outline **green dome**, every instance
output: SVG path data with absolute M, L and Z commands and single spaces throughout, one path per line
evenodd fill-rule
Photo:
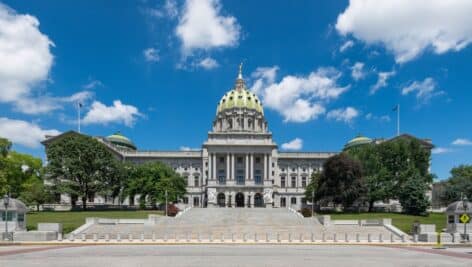
M 120 148 L 128 149 L 132 150 L 136 150 L 137 149 L 133 142 L 128 138 L 123 135 L 119 132 L 116 133 L 111 135 L 110 135 L 107 137 L 106 138 L 107 141 Z
M 373 142 L 373 140 L 367 137 L 360 135 L 357 136 L 351 140 L 346 144 L 345 143 L 344 149 L 347 149 L 356 146 L 360 145 L 369 144 Z
M 243 83 L 238 86 L 241 86 L 231 90 L 224 95 L 219 102 L 217 108 L 217 113 L 221 112 L 228 109 L 237 108 L 243 108 L 255 110 L 263 114 L 263 108 L 261 102 L 256 95 L 248 90 Z

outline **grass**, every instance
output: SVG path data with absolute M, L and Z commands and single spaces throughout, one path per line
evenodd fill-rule
M 31 212 L 26 215 L 27 225 L 27 230 L 33 230 L 37 229 L 37 224 L 41 222 L 42 223 L 62 223 L 64 233 L 68 233 L 72 231 L 80 226 L 85 223 L 85 218 L 88 217 L 119 218 L 138 219 L 143 219 L 148 217 L 148 214 L 164 214 L 160 211 L 136 210 L 138 211 L 66 211 L 62 212 L 62 211 Z
M 392 218 L 392 224 L 398 228 L 406 233 L 410 233 L 413 223 L 418 221 L 422 224 L 436 224 L 436 231 L 440 231 L 446 227 L 446 215 L 443 213 L 430 213 L 429 216 L 417 216 L 395 213 L 334 213 L 330 215 L 332 220 L 337 220 L 335 219 L 344 220 L 372 219 L 388 218 Z

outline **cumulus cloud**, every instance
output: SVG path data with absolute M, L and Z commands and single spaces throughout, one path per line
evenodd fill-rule
M 437 89 L 437 83 L 431 77 L 427 77 L 429 78 L 426 78 L 422 81 L 415 81 L 410 84 L 402 89 L 402 95 L 407 95 L 411 93 L 415 94 L 416 98 L 419 103 L 428 103 L 433 97 L 444 94 L 444 91 L 438 90 Z
M 365 64 L 361 62 L 356 62 L 351 68 L 351 75 L 353 79 L 357 81 L 364 78 L 366 74 L 364 70 L 364 66 Z
M 198 62 L 198 66 L 199 66 L 205 69 L 213 69 L 218 67 L 219 66 L 218 62 L 214 59 L 210 57 L 207 57 Z
M 452 149 L 443 147 L 435 147 L 437 148 L 433 148 L 431 152 L 433 153 L 431 154 L 443 154 L 452 152 Z
M 53 63 L 53 56 L 50 49 L 54 45 L 47 35 L 40 32 L 39 27 L 39 22 L 36 17 L 26 14 L 19 14 L 14 10 L 0 3 L 0 102 L 13 104 L 15 111 L 21 112 L 27 114 L 32 114 L 45 113 L 53 110 L 62 108 L 64 104 L 77 97 L 76 95 L 65 97 L 57 97 L 46 94 L 41 95 L 36 89 L 43 83 L 48 80 L 48 76 Z M 82 97 L 86 94 L 91 95 L 86 92 L 81 92 Z
M 354 42 L 351 40 L 349 40 L 347 41 L 340 46 L 339 50 L 341 53 L 354 46 Z
M 8 139 L 15 144 L 19 144 L 31 148 L 36 148 L 40 146 L 40 142 L 45 139 L 45 135 L 52 135 L 52 136 L 60 134 L 59 130 L 51 129 L 46 130 L 35 124 L 21 120 L 16 120 L 3 117 L 0 117 L 0 136 Z
M 229 47 L 237 45 L 240 35 L 240 27 L 235 17 L 229 15 L 227 16 L 221 14 L 222 10 L 221 4 L 219 0 L 186 0 L 176 30 L 177 37 L 181 40 L 183 53 L 187 55 L 198 49 L 208 50 L 214 48 Z
M 327 114 L 327 118 L 332 120 L 344 122 L 350 124 L 359 114 L 359 113 L 355 108 L 351 107 L 347 107 L 343 109 L 342 108 L 329 111 Z
M 463 146 L 468 146 L 472 145 L 472 141 L 468 139 L 463 138 L 459 138 L 455 140 L 452 143 L 452 145 Z
M 396 74 L 395 71 L 391 71 L 389 72 L 379 72 L 377 81 L 370 89 L 370 94 L 374 94 L 380 89 L 387 86 L 388 84 L 388 79 L 395 75 Z
M 148 48 L 143 50 L 143 55 L 146 61 L 149 62 L 155 62 L 159 61 L 160 57 L 159 58 L 158 50 L 154 48 Z
M 333 68 L 320 68 L 305 76 L 288 75 L 282 78 L 280 82 L 276 82 L 276 75 L 279 67 L 276 66 L 272 67 L 264 67 L 258 68 L 253 72 L 251 76 L 254 80 L 251 90 L 259 96 L 260 96 L 265 106 L 276 111 L 281 114 L 286 122 L 305 122 L 316 118 L 320 115 L 325 113 L 325 103 L 331 100 L 336 99 L 350 87 L 348 86 L 342 87 L 338 85 L 338 79 L 342 76 L 340 72 Z
M 283 143 L 281 146 L 282 149 L 285 150 L 291 150 L 295 151 L 297 150 L 301 150 L 303 145 L 303 140 L 299 138 L 296 138 L 286 143 Z
M 374 120 L 382 122 L 390 122 L 391 120 L 390 116 L 386 115 L 378 116 L 371 113 L 367 113 L 365 116 L 365 119 L 368 120 Z
M 173 0 L 166 0 L 163 6 L 158 7 L 154 8 L 147 8 L 143 10 L 145 14 L 157 18 L 172 18 L 170 19 L 177 17 L 178 13 L 177 1 Z
M 344 12 L 339 15 L 335 26 L 338 32 L 343 35 L 351 35 L 367 44 L 382 44 L 394 54 L 396 62 L 403 63 L 412 60 L 426 50 L 430 49 L 438 55 L 449 51 L 459 51 L 472 42 L 472 17 L 469 12 L 472 8 L 472 0 L 452 0 L 448 1 L 432 0 L 397 0 L 393 1 L 383 0 L 350 0 L 349 5 Z
M 122 123 L 129 127 L 133 126 L 137 118 L 143 116 L 135 106 L 123 104 L 120 100 L 114 100 L 112 106 L 108 106 L 98 101 L 93 102 L 90 110 L 88 111 L 83 119 L 83 124 L 101 124 L 118 123 Z
M 99 87 L 100 87 L 104 86 L 102 82 L 99 80 L 90 80 L 89 82 L 82 86 L 84 89 L 89 90 Z

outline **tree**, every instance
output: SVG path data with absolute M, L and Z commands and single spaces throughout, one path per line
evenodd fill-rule
M 445 187 L 443 195 L 441 197 L 445 202 L 450 203 L 461 199 L 461 194 L 465 194 L 468 199 L 472 199 L 472 165 L 461 165 L 457 167 L 454 167 L 451 171 L 451 176 L 445 183 Z
M 46 151 L 48 160 L 47 173 L 48 178 L 51 179 L 60 192 L 81 197 L 83 210 L 86 210 L 86 204 L 88 197 L 92 196 L 97 193 L 104 192 L 108 190 L 107 186 L 111 184 L 116 173 L 116 160 L 109 150 L 101 143 L 96 139 L 80 134 L 72 134 L 64 136 L 48 145 Z
M 316 195 L 316 193 L 318 188 L 318 184 L 321 176 L 323 174 L 320 172 L 313 172 L 311 176 L 311 179 L 309 183 L 305 189 L 305 198 L 310 201 L 312 201 L 314 191 Z
M 345 209 L 350 206 L 364 194 L 364 184 L 362 172 L 362 167 L 360 162 L 351 158 L 345 153 L 342 153 L 331 157 L 323 164 L 323 171 L 318 182 L 317 189 L 315 196 L 315 200 L 322 200 L 335 203 L 333 204 L 342 204 Z
M 129 178 L 125 187 L 125 194 L 131 198 L 136 195 L 140 195 L 140 206 L 144 207 L 147 201 L 153 206 L 157 201 L 161 202 L 165 202 L 165 191 L 167 190 L 167 197 L 168 201 L 174 202 L 181 198 L 185 193 L 186 184 L 185 180 L 170 167 L 164 163 L 158 162 L 150 162 L 139 165 L 129 166 L 128 167 Z
M 19 198 L 28 206 L 35 205 L 38 212 L 40 205 L 53 201 L 53 196 L 48 187 L 45 185 L 43 180 L 35 177 L 33 177 L 22 185 L 22 191 Z
M 418 173 L 411 170 L 404 174 L 408 178 L 402 186 L 399 196 L 399 200 L 402 206 L 403 212 L 414 215 L 421 215 L 425 214 L 426 210 L 430 206 L 430 202 L 425 194 L 428 188 L 426 184 L 421 180 L 421 175 Z

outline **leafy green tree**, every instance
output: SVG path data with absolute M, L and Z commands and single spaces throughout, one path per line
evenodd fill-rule
M 313 172 L 311 176 L 311 179 L 309 183 L 305 189 L 305 197 L 308 201 L 312 201 L 314 191 L 316 195 L 316 193 L 318 188 L 318 184 L 321 176 L 323 174 L 320 172 Z
M 357 160 L 350 158 L 345 152 L 331 157 L 323 164 L 323 171 L 318 182 L 317 190 L 315 194 L 315 199 L 334 203 L 335 204 L 342 204 L 344 208 L 349 207 L 364 194 L 365 188 L 362 171 L 361 163 Z
M 457 167 L 454 167 L 451 171 L 451 176 L 445 183 L 445 188 L 442 196 L 441 197 L 445 202 L 450 203 L 461 199 L 461 194 L 465 194 L 468 199 L 472 199 L 472 165 L 461 165 Z
M 125 187 L 125 194 L 131 198 L 136 195 L 140 195 L 140 206 L 144 208 L 146 201 L 152 205 L 154 205 L 158 202 L 165 202 L 165 191 L 167 190 L 169 201 L 174 202 L 181 198 L 185 193 L 186 184 L 185 180 L 170 167 L 164 163 L 158 162 L 149 162 L 140 165 L 128 166 L 127 165 L 129 177 Z
M 36 206 L 36 210 L 39 211 L 40 205 L 53 201 L 53 195 L 47 186 L 45 185 L 43 180 L 35 177 L 32 177 L 22 185 L 22 191 L 19 198 L 28 206 L 32 206 L 32 205 Z
M 11 143 L 8 139 L 2 138 L 0 136 L 0 192 L 1 196 L 2 196 L 8 192 L 8 187 L 6 171 L 6 158 L 9 152 L 11 147 Z
M 98 193 L 107 191 L 109 186 L 112 182 L 116 173 L 116 159 L 104 145 L 95 139 L 84 135 L 76 134 L 64 136 L 48 145 L 46 151 L 48 160 L 47 173 L 48 177 L 61 193 L 66 193 L 81 197 L 83 211 L 87 208 L 86 203 L 88 197 Z
M 410 170 L 403 175 L 407 177 L 406 182 L 402 186 L 399 196 L 399 200 L 405 213 L 415 215 L 424 215 L 427 209 L 431 205 L 425 193 L 428 189 L 428 186 L 421 179 L 421 175 L 413 170 L 413 171 Z

